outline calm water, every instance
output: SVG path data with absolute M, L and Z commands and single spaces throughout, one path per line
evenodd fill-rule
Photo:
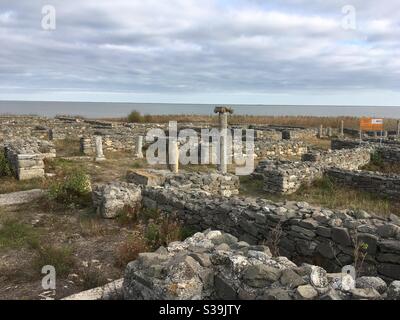
M 32 102 L 10 101 L 0 101 L 0 114 L 33 114 L 38 115 L 53 116 L 61 114 L 75 115 L 79 115 L 87 117 L 121 117 L 126 116 L 131 110 L 137 110 L 144 114 L 212 114 L 215 105 L 199 104 L 186 104 L 138 103 L 109 103 L 67 102 Z M 390 107 L 384 106 L 374 107 L 370 106 L 366 107 L 360 106 L 285 106 L 263 105 L 230 105 L 234 108 L 235 114 L 266 115 L 290 115 L 294 116 L 298 115 L 311 116 L 372 116 L 377 117 L 400 118 L 400 107 Z

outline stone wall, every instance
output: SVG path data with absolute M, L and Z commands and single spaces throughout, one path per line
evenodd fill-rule
M 400 200 L 400 175 L 384 174 L 376 172 L 362 171 L 352 171 L 334 168 L 333 168 L 326 171 L 327 176 L 329 177 L 339 184 L 351 186 L 380 196 L 385 196 L 393 199 Z
M 142 194 L 144 207 L 155 208 L 176 214 L 183 221 L 186 226 L 190 226 L 200 231 L 209 228 L 223 230 L 251 244 L 269 243 L 273 248 L 275 242 L 277 251 L 282 255 L 299 262 L 308 262 L 320 265 L 330 271 L 337 272 L 345 265 L 353 263 L 355 246 L 366 243 L 367 247 L 363 247 L 367 255 L 362 267 L 362 273 L 368 275 L 378 275 L 387 280 L 400 279 L 400 219 L 393 215 L 388 219 L 373 216 L 363 211 L 343 210 L 333 210 L 315 207 L 303 202 L 294 202 L 276 203 L 263 199 L 251 199 L 218 197 L 204 192 L 175 188 L 145 187 Z
M 206 173 L 190 172 L 181 172 L 176 174 L 166 170 L 132 170 L 127 173 L 127 178 L 128 182 L 135 183 L 141 185 L 146 185 L 183 188 L 188 189 L 200 190 L 208 192 L 211 194 L 220 195 L 229 197 L 230 196 L 239 194 L 239 186 L 240 184 L 239 177 L 231 174 L 223 174 L 210 172 Z
M 294 157 L 298 157 L 308 152 L 308 148 L 306 144 L 300 141 L 283 140 L 281 141 L 275 141 L 255 140 L 255 151 L 256 155 L 260 158 L 269 158 Z
M 314 151 L 307 153 L 302 156 L 302 160 L 310 162 L 317 163 L 323 166 L 330 167 L 336 167 L 351 170 L 355 170 L 362 166 L 366 165 L 370 162 L 372 149 L 365 147 L 352 149 L 351 151 L 347 150 L 340 150 L 318 151 Z
M 17 139 L 4 142 L 4 151 L 7 159 L 14 173 L 19 180 L 25 180 L 35 178 L 40 178 L 44 176 L 44 164 L 43 159 L 48 158 L 54 158 L 56 155 L 54 145 L 47 141 L 39 140 L 33 138 L 29 139 Z
M 379 146 L 381 147 L 377 147 L 377 152 L 380 157 L 384 162 L 398 164 L 400 161 L 400 147 L 392 146 Z
M 301 140 L 301 141 L 316 137 L 317 133 L 317 129 L 294 129 L 290 130 L 283 130 L 282 133 L 282 138 L 288 140 Z
M 197 233 L 184 241 L 170 243 L 167 248 L 162 247 L 152 253 L 140 253 L 137 260 L 130 262 L 126 269 L 122 287 L 123 298 L 127 300 L 234 300 L 238 299 L 247 300 L 348 300 L 352 299 L 363 300 L 400 299 L 400 281 L 394 281 L 388 286 L 381 278 L 373 277 L 359 277 L 355 280 L 348 274 L 329 274 L 323 268 L 313 265 L 304 264 L 299 266 L 282 256 L 273 256 L 268 247 L 261 245 L 251 245 L 247 242 L 241 241 L 236 237 L 218 230 L 208 230 L 202 233 Z
M 354 170 L 369 163 L 371 150 L 368 148 L 356 148 L 358 149 L 346 150 L 347 149 L 321 152 L 311 152 L 303 155 L 303 161 L 272 161 L 268 160 L 260 161 L 253 175 L 263 179 L 264 183 L 264 190 L 270 193 L 289 194 L 296 192 L 303 184 L 309 184 L 316 179 L 321 178 L 326 170 L 332 167 L 336 167 L 345 169 Z

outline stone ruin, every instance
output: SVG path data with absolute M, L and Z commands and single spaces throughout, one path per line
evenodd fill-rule
M 12 170 L 19 180 L 25 180 L 44 177 L 45 173 L 44 168 L 44 159 L 56 157 L 56 151 L 54 145 L 48 141 L 31 138 L 29 139 L 15 139 L 4 143 L 4 152 Z
M 102 184 L 95 185 L 93 188 L 93 202 L 97 212 L 105 218 L 115 218 L 126 205 L 135 209 L 141 206 L 142 196 L 142 189 L 147 186 L 157 186 L 165 188 L 176 187 L 184 189 L 197 190 L 201 190 L 208 194 L 220 195 L 226 197 L 239 194 L 239 177 L 230 174 L 208 173 L 189 173 L 183 172 L 176 174 L 166 170 L 132 170 L 127 173 L 127 182 L 123 182 Z
M 377 217 L 364 211 L 348 210 L 333 210 L 312 206 L 304 202 L 287 202 L 278 203 L 263 199 L 220 196 L 182 184 L 172 185 L 137 185 L 133 183 L 118 183 L 102 189 L 94 189 L 94 198 L 102 194 L 116 194 L 115 190 L 121 187 L 128 188 L 134 193 L 126 196 L 129 202 L 147 208 L 160 210 L 166 214 L 172 214 L 185 224 L 200 232 L 182 242 L 171 242 L 167 248 L 161 247 L 156 252 L 139 254 L 138 259 L 128 264 L 124 278 L 94 291 L 79 294 L 77 298 L 94 294 L 96 299 L 111 299 L 112 295 L 108 287 L 112 286 L 119 298 L 132 299 L 265 299 L 283 300 L 312 299 L 332 300 L 363 299 L 400 299 L 400 218 L 392 215 L 388 218 Z M 360 243 L 367 244 L 365 260 L 358 266 L 356 280 L 341 271 L 342 267 L 353 264 Z
M 374 300 L 389 299 L 399 299 L 400 281 L 394 281 L 388 286 L 382 279 L 375 277 L 359 277 L 356 282 L 348 275 L 327 273 L 323 268 L 313 265 L 305 264 L 298 266 L 285 257 L 281 256 L 272 256 L 269 248 L 263 245 L 251 245 L 229 234 L 214 230 L 209 230 L 202 233 L 198 233 L 182 242 L 173 242 L 166 248 L 162 247 L 153 253 L 141 253 L 138 258 L 127 266 L 120 294 L 127 300 L 208 300 L 212 299 L 229 300 L 323 300 L 366 299 Z
M 262 179 L 264 183 L 264 190 L 271 193 L 286 194 L 290 194 L 296 192 L 303 184 L 309 184 L 318 178 L 322 178 L 326 171 L 332 167 L 343 169 L 354 170 L 367 164 L 370 163 L 371 149 L 367 148 L 359 148 L 350 150 L 335 150 L 319 152 L 310 152 L 302 156 L 302 161 L 294 161 L 266 160 L 260 161 L 253 175 L 256 178 Z

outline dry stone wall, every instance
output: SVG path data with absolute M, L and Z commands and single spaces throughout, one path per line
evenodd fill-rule
M 398 200 L 400 199 L 400 175 L 384 174 L 376 172 L 362 171 L 352 171 L 334 168 L 331 169 L 327 170 L 326 174 L 334 181 L 340 184 L 355 187 L 358 189 L 373 193 L 377 195 L 386 197 Z
M 30 139 L 15 139 L 4 143 L 4 151 L 7 159 L 14 173 L 19 180 L 26 180 L 34 178 L 40 178 L 44 176 L 44 164 L 43 159 L 48 158 L 54 158 L 56 155 L 56 151 L 53 144 L 47 141 L 32 138 Z
M 304 184 L 309 184 L 316 179 L 321 178 L 327 169 L 333 167 L 354 170 L 369 163 L 371 151 L 368 147 L 349 150 L 339 150 L 320 152 L 311 152 L 303 155 L 303 161 L 276 161 L 266 160 L 260 161 L 255 171 L 254 176 L 263 179 L 264 183 L 264 190 L 271 193 L 286 194 L 290 194 L 295 192 Z
M 388 219 L 373 216 L 364 211 L 344 210 L 333 210 L 315 207 L 303 202 L 294 202 L 276 203 L 263 199 L 251 199 L 218 197 L 201 191 L 188 191 L 184 189 L 155 187 L 144 187 L 142 194 L 144 207 L 157 208 L 175 214 L 183 221 L 186 226 L 190 226 L 200 231 L 210 228 L 221 230 L 251 244 L 259 244 L 269 242 L 273 248 L 275 243 L 278 251 L 282 255 L 299 262 L 307 262 L 317 264 L 333 272 L 339 271 L 342 267 L 354 263 L 355 247 L 362 243 L 367 244 L 365 253 L 367 254 L 362 266 L 361 275 L 378 275 L 386 280 L 400 279 L 400 219 L 393 215 Z

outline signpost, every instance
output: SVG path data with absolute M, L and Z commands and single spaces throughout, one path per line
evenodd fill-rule
M 375 132 L 380 131 L 381 133 L 381 141 L 382 139 L 384 126 L 383 124 L 384 122 L 382 118 L 374 118 L 368 117 L 370 118 L 361 118 L 360 121 L 360 143 L 362 139 L 362 132 L 365 131 L 373 131 Z

